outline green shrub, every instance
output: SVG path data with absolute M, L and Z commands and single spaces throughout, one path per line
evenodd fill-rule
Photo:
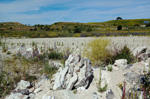
M 110 71 L 114 70 L 113 69 L 112 66 L 107 66 L 107 70 Z
M 49 48 L 50 53 L 51 51 L 55 51 L 54 50 L 53 48 Z
M 34 57 L 31 59 L 33 62 L 37 62 L 38 61 L 38 57 L 34 56 L 36 57 Z
M 102 38 L 98 38 L 94 39 L 88 43 L 86 47 L 84 48 L 83 55 L 84 56 L 89 58 L 93 64 L 94 64 L 99 61 L 101 62 L 105 62 L 109 55 L 109 52 L 106 47 L 110 44 L 110 41 L 106 39 Z
M 10 55 L 12 53 L 9 51 L 8 50 L 7 55 Z
M 81 33 L 81 29 L 76 26 L 75 26 L 73 30 L 75 34 L 76 33 Z
M 2 52 L 6 52 L 7 51 L 7 47 L 5 41 L 2 45 Z
M 77 89 L 74 89 L 73 92 L 75 95 L 77 93 Z
M 2 41 L 0 36 L 0 47 L 2 45 Z
M 36 44 L 34 43 L 36 42 L 32 41 L 32 47 Z
M 98 86 L 97 89 L 98 87 L 98 92 L 103 92 L 107 90 L 107 86 L 108 86 L 106 83 L 104 87 L 102 87 Z
M 115 61 L 115 60 L 122 59 L 127 59 L 128 64 L 133 62 L 135 58 L 134 57 L 131 52 L 129 48 L 125 45 L 121 50 L 114 51 L 111 56 L 110 59 L 110 60 L 113 64 Z
M 9 75 L 7 72 L 3 71 L 0 73 L 0 98 L 4 97 L 6 94 L 10 94 L 9 93 L 14 87 L 14 82 L 10 79 L 9 78 L 7 79 L 5 78 L 10 76 Z
M 86 31 L 87 32 L 91 32 L 92 30 L 89 26 Z
M 62 57 L 62 53 L 61 53 L 54 51 L 52 53 L 51 51 L 48 55 L 48 58 L 51 59 L 61 59 Z
M 103 92 L 107 90 L 107 86 L 108 86 L 106 82 L 104 87 L 101 87 L 101 65 L 100 67 L 99 80 L 97 87 L 98 88 L 98 92 Z

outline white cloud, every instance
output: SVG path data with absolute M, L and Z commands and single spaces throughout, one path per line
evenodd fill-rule
M 97 0 L 90 0 L 92 1 L 87 0 L 79 1 L 80 0 L 75 1 L 71 0 L 62 0 L 64 1 L 58 0 L 21 0 L 23 1 L 18 0 L 17 1 L 9 3 L 1 3 L 0 6 L 0 22 L 4 22 L 13 21 L 20 22 L 26 24 L 51 24 L 55 22 L 63 21 L 82 22 L 93 22 L 105 21 L 114 19 L 119 16 L 123 17 L 125 19 L 142 18 L 146 18 L 150 17 L 150 13 L 149 15 L 150 9 L 150 1 L 148 0 L 140 1 L 142 0 L 113 0 L 115 1 L 109 0 L 105 1 Z M 34 11 L 38 11 L 41 7 L 54 6 L 52 5 L 57 4 L 58 8 L 60 6 L 58 5 L 59 3 L 61 7 L 69 7 L 69 8 L 64 10 L 60 9 L 56 10 L 48 11 L 41 12 L 40 14 L 26 14 L 23 12 Z

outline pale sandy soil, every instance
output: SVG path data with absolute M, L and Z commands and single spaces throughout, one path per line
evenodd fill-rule
M 23 43 L 25 43 L 27 49 L 28 48 L 33 46 L 31 45 L 33 41 L 37 43 L 39 48 L 42 46 L 46 48 L 51 48 L 55 46 L 55 43 L 57 47 L 60 48 L 64 49 L 64 48 L 68 47 L 74 50 L 74 49 L 78 48 L 82 50 L 83 47 L 91 40 L 95 38 L 96 37 L 89 37 L 85 38 L 37 38 L 31 39 L 33 38 L 23 39 L 6 39 L 6 42 L 10 51 L 14 51 L 20 46 L 16 44 Z M 99 93 L 97 90 L 96 83 L 98 82 L 99 76 L 99 69 L 94 69 L 94 78 L 88 90 L 82 91 L 77 92 L 77 94 L 74 94 L 73 91 L 63 90 L 54 91 L 50 90 L 50 87 L 44 85 L 49 85 L 43 83 L 43 86 L 39 87 L 42 89 L 45 89 L 37 94 L 38 99 L 41 99 L 43 96 L 45 94 L 56 97 L 56 99 L 92 99 L 93 97 L 93 93 L 96 92 L 99 99 L 106 99 L 106 92 L 102 93 Z M 115 98 L 113 99 L 120 99 L 120 98 L 122 94 L 121 89 L 120 90 L 118 86 L 117 88 L 117 84 L 121 83 L 126 80 L 125 79 L 124 74 L 128 72 L 132 72 L 137 73 L 137 71 L 141 70 L 142 72 L 143 67 L 144 67 L 142 63 L 137 63 L 139 64 L 135 64 L 129 69 L 121 68 L 115 71 L 115 70 L 112 72 L 106 71 L 102 71 L 102 77 L 106 79 L 106 81 L 108 84 L 108 89 L 110 89 L 114 92 Z M 133 36 L 135 37 L 132 36 L 128 37 L 105 37 L 105 38 L 110 40 L 116 45 L 114 46 L 118 46 L 118 48 L 122 47 L 125 45 L 126 45 L 133 51 L 136 47 L 145 46 L 150 46 L 150 37 L 146 36 L 139 36 L 141 37 Z M 127 84 L 127 89 L 131 86 L 128 82 Z M 0 55 L 1 53 L 1 49 L 3 48 L 0 48 Z M 11 44 L 14 43 L 14 44 L 12 47 Z M 63 45 L 62 43 L 63 41 Z M 47 83 L 46 81 L 45 83 Z
M 109 89 L 111 89 L 112 90 L 114 94 L 114 98 L 112 99 L 121 99 L 122 93 L 121 89 L 117 86 L 119 84 L 124 82 L 125 80 L 126 84 L 126 90 L 127 90 L 133 86 L 133 84 L 136 85 L 136 83 L 131 84 L 127 82 L 125 76 L 124 78 L 124 74 L 131 72 L 132 72 L 139 75 L 140 73 L 141 75 L 144 68 L 144 62 L 139 62 L 141 63 L 135 63 L 132 67 L 128 68 L 122 67 L 123 68 L 118 68 L 118 70 L 113 70 L 112 72 L 108 71 L 102 70 L 102 80 L 105 79 L 107 84 L 108 84 L 107 91 L 103 92 L 102 93 L 98 92 L 97 85 L 99 77 L 99 68 L 97 68 L 93 70 L 94 76 L 94 78 L 88 89 L 84 90 L 77 91 L 76 95 L 75 93 L 74 95 L 73 91 L 67 90 L 66 89 L 62 90 L 55 90 L 57 91 L 50 90 L 49 83 L 50 82 L 44 82 L 41 87 L 39 88 L 43 90 L 36 94 L 36 99 L 42 99 L 43 95 L 54 96 L 55 96 L 56 99 L 96 99 L 94 98 L 93 97 L 93 93 L 96 93 L 98 98 L 99 99 L 106 99 L 106 94 Z M 140 70 L 141 72 L 138 71 Z M 136 79 L 135 80 L 136 82 Z
M 6 41 L 8 46 L 9 50 L 16 50 L 16 48 L 18 48 L 20 44 L 25 43 L 25 44 L 27 48 L 32 47 L 32 43 L 33 41 L 36 42 L 39 48 L 42 46 L 44 49 L 44 47 L 47 48 L 52 48 L 56 46 L 59 49 L 64 49 L 68 47 L 72 49 L 72 50 L 77 49 L 77 48 L 82 50 L 83 47 L 91 40 L 97 37 L 67 37 L 63 38 L 33 38 L 17 39 L 11 39 L 7 38 L 7 39 L 3 41 Z M 117 48 L 124 47 L 122 46 L 126 45 L 133 51 L 136 47 L 143 46 L 150 46 L 150 37 L 148 36 L 130 36 L 126 37 L 103 37 L 109 40 L 111 40 L 111 41 Z M 101 36 L 100 38 L 102 38 Z

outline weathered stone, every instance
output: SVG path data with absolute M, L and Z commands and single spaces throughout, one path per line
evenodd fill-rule
M 57 90 L 62 89 L 60 81 L 61 76 L 59 75 L 61 74 L 58 74 L 56 79 L 55 80 L 53 88 L 53 90 Z
M 138 47 L 133 51 L 133 55 L 136 56 L 140 55 L 141 54 L 146 52 L 147 48 L 148 47 Z
M 115 61 L 114 65 L 120 67 L 128 65 L 127 64 L 127 59 L 118 59 L 120 60 L 115 60 Z
M 76 82 L 77 82 L 78 78 L 77 74 L 74 72 L 73 76 L 69 81 L 69 85 L 68 83 L 67 89 L 72 90 L 73 87 Z
M 142 60 L 146 60 L 149 56 L 150 58 L 150 47 L 137 47 L 133 52 L 133 54 L 137 59 L 141 61 Z
M 42 89 L 40 88 L 38 88 L 34 90 L 34 93 L 38 93 L 42 91 Z
M 135 78 L 138 76 L 136 74 L 132 72 L 129 72 L 123 75 L 126 77 L 126 81 L 132 84 L 133 82 L 134 80 L 135 82 Z
M 79 87 L 78 86 L 77 91 L 85 91 L 86 90 L 85 87 Z
M 47 95 L 43 95 L 42 99 L 55 99 L 55 97 Z
M 27 95 L 23 95 L 20 93 L 10 93 L 12 94 L 5 98 L 6 99 L 28 99 L 28 96 Z
M 19 89 L 25 89 L 31 87 L 31 86 L 30 82 L 22 80 L 17 84 L 17 86 L 15 90 L 17 91 Z
M 55 90 L 60 89 L 66 89 L 66 88 L 71 90 L 74 86 L 74 88 L 82 87 L 87 88 L 90 82 L 91 78 L 93 74 L 93 71 L 91 67 L 91 63 L 89 59 L 85 58 L 87 59 L 81 58 L 81 56 L 75 53 L 73 53 L 73 55 L 72 53 L 66 61 L 65 64 L 65 68 L 59 71 L 55 76 L 55 80 L 53 89 Z
M 18 92 L 24 95 L 29 95 L 30 94 L 29 90 L 25 89 L 24 90 L 20 90 L 22 91 Z
M 95 92 L 93 92 L 93 99 L 99 99 L 97 93 Z
M 114 94 L 112 90 L 110 89 L 106 94 L 106 99 L 113 99 L 114 98 Z
M 68 66 L 67 66 L 61 71 L 59 72 L 61 73 L 58 73 L 56 78 L 54 84 L 53 90 L 58 90 L 63 88 L 65 83 L 65 77 L 68 70 Z
M 32 93 L 30 94 L 29 95 L 29 99 L 35 99 L 36 97 L 37 96 L 33 93 Z

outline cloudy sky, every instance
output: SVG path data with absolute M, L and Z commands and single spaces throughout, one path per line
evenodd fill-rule
M 120 16 L 124 19 L 131 19 L 146 18 L 150 18 L 150 0 L 0 0 L 0 22 L 19 22 L 25 24 L 32 24 L 30 25 L 39 24 L 51 24 L 55 22 L 101 22 L 116 19 L 116 17 Z

